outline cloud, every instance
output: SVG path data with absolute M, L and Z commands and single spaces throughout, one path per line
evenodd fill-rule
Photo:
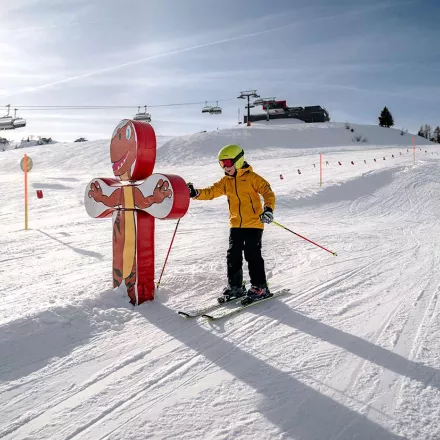
M 0 96 L 6 104 L 15 100 L 14 106 L 45 104 L 87 105 L 92 104 L 133 105 L 133 109 L 70 113 L 65 110 L 53 117 L 40 111 L 20 111 L 28 120 L 29 130 L 52 129 L 73 133 L 72 122 L 80 134 L 87 127 L 88 137 L 94 124 L 97 133 L 107 132 L 114 116 L 132 117 L 138 105 L 148 104 L 158 129 L 176 134 L 236 121 L 237 107 L 243 107 L 243 101 L 236 102 L 236 93 L 247 88 L 257 88 L 262 95 L 284 98 L 294 105 L 323 104 L 337 115 L 352 114 L 358 121 L 375 119 L 377 103 L 400 106 L 407 99 L 411 104 L 405 110 L 408 114 L 417 110 L 421 113 L 436 104 L 434 97 L 438 92 L 424 84 L 432 83 L 440 64 L 435 58 L 439 33 L 414 19 L 414 8 L 405 12 L 403 7 L 416 1 L 363 4 L 341 0 L 331 3 L 319 0 L 296 7 L 290 3 L 271 5 L 256 1 L 249 14 L 242 14 L 244 6 L 235 3 L 231 9 L 217 5 L 221 13 L 214 25 L 200 11 L 176 2 L 177 11 L 171 16 L 166 1 L 151 2 L 155 9 L 144 20 L 145 4 L 128 7 L 115 0 L 107 0 L 100 5 L 90 0 L 34 1 L 17 0 L 11 8 L 0 11 L 0 29 L 10 29 L 0 33 Z M 221 102 L 225 112 L 218 118 L 206 119 L 198 107 L 167 110 L 150 106 L 161 103 L 214 101 L 227 98 L 232 101 Z M 57 124 L 51 127 L 51 117 Z M 70 129 L 61 130 L 64 123 Z
M 159 53 L 96 70 L 94 70 L 54 81 L 44 84 L 27 88 L 0 96 L 7 97 L 40 90 L 99 75 L 149 61 L 206 48 L 236 41 L 278 32 L 291 27 L 307 24 L 313 24 L 324 21 L 333 20 L 338 17 L 362 14 L 381 9 L 393 7 L 397 5 L 413 3 L 415 0 L 397 3 L 379 4 L 361 9 L 349 10 L 336 15 L 313 18 L 302 21 L 288 23 L 277 27 L 220 39 L 190 46 L 167 51 L 162 53 Z
M 32 32 L 45 31 L 53 29 L 64 29 L 68 27 L 77 26 L 84 26 L 85 24 L 90 25 L 100 23 L 102 22 L 98 20 L 93 20 L 95 21 L 90 21 L 85 23 L 83 22 L 75 22 L 59 24 L 40 26 L 26 27 L 6 28 L 0 29 L 0 34 L 5 33 L 3 34 L 8 34 L 15 33 L 13 34 L 22 33 L 27 33 Z M 14 37 L 18 37 L 15 34 Z
M 428 101 L 426 100 L 431 100 L 434 102 L 438 102 L 437 98 L 431 95 L 433 89 L 429 88 L 420 88 L 411 92 L 395 92 L 383 89 L 372 87 L 363 87 L 337 84 L 314 82 L 306 82 L 297 82 L 296 85 L 306 86 L 310 88 L 344 90 L 369 95 L 374 94 L 385 97 L 387 96 L 406 99 Z M 423 93 L 428 93 L 428 95 L 423 96 Z

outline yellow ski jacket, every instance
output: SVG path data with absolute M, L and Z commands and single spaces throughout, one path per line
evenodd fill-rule
M 238 169 L 235 176 L 226 175 L 221 179 L 208 188 L 203 189 L 199 189 L 199 195 L 194 199 L 201 200 L 211 200 L 226 194 L 229 206 L 230 222 L 230 228 L 255 228 L 264 229 L 264 225 L 259 218 L 263 211 L 260 195 L 262 195 L 264 200 L 264 206 L 269 206 L 273 211 L 275 207 L 275 195 L 271 188 L 269 183 L 263 178 L 254 172 L 251 166 L 245 164 L 243 168 Z

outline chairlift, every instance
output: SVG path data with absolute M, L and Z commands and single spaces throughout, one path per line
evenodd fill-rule
M 207 105 L 207 101 L 205 101 L 205 106 L 202 110 L 202 113 L 210 113 L 210 110 L 211 112 L 212 107 Z
M 253 105 L 255 106 L 259 105 L 263 105 L 264 104 L 264 100 L 260 98 L 261 99 L 258 99 L 254 100 Z
M 14 119 L 13 120 L 12 116 L 2 116 L 4 117 L 0 117 L 0 130 L 5 130 L 14 129 L 13 123 Z
M 218 102 L 217 100 L 217 105 L 212 107 L 211 108 L 209 112 L 211 114 L 221 114 L 222 112 L 222 111 L 221 107 L 218 106 Z
M 0 117 L 0 130 L 11 130 L 24 127 L 26 126 L 26 120 L 22 118 L 17 118 L 16 114 L 17 110 L 18 109 L 14 109 L 14 116 L 10 116 L 10 105 L 7 105 L 8 111 L 6 116 Z
M 252 108 L 255 108 L 255 104 L 248 104 L 250 105 L 246 105 L 245 108 L 250 108 L 248 109 Z
M 134 117 L 133 119 L 139 121 L 151 122 L 151 116 L 148 112 L 147 114 L 147 107 L 145 104 L 144 109 L 145 109 L 144 112 L 142 112 L 140 111 L 140 107 L 138 107 L 138 112 Z
M 18 128 L 22 128 L 26 126 L 26 120 L 22 118 L 16 118 L 18 119 L 14 119 L 13 123 L 14 129 Z

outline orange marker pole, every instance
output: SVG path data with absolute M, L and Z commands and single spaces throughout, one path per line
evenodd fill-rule
M 415 140 L 413 135 L 412 139 L 413 153 L 413 164 L 415 164 Z
M 28 158 L 26 154 L 24 156 L 24 179 L 25 207 L 25 230 L 28 230 Z
M 322 153 L 320 153 L 320 186 L 322 186 Z

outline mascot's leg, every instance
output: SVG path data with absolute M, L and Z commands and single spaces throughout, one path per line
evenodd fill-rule
M 146 301 L 154 299 L 154 275 L 154 241 L 155 219 L 149 213 L 137 211 L 135 214 L 136 216 L 137 232 L 137 250 L 135 258 L 137 269 L 136 285 L 138 302 L 140 304 Z
M 130 274 L 125 280 L 129 297 L 132 304 L 137 305 L 141 304 L 146 301 L 154 299 L 154 234 L 155 220 L 150 214 L 143 212 L 135 212 L 136 222 L 136 252 L 134 258 L 134 262 L 132 270 Z
M 120 211 L 115 211 L 112 216 L 113 226 L 113 286 L 114 288 L 118 287 L 121 283 L 123 278 L 123 250 L 125 238 L 124 233 L 124 218 Z
M 125 279 L 125 282 L 127 290 L 128 295 L 130 299 L 130 303 L 134 305 L 135 305 L 139 304 L 138 299 L 136 287 L 136 266 L 134 263 L 132 271 L 128 278 Z

